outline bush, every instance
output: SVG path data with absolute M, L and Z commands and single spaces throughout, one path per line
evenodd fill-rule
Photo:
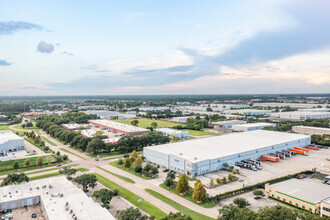
M 140 166 L 136 166 L 135 169 L 136 174 L 137 173 L 141 173 L 142 171 L 142 167 Z
M 119 190 L 118 189 L 114 189 L 113 193 L 114 191 L 114 196 L 118 196 L 119 194 Z
M 117 162 L 118 165 L 120 166 L 124 164 L 124 163 L 123 159 L 119 159 Z
M 253 194 L 256 196 L 263 196 L 264 194 L 262 190 L 257 190 L 259 189 L 255 190 L 254 189 Z
M 151 169 L 151 165 L 152 164 L 148 163 L 144 166 L 143 170 L 147 172 L 149 172 Z
M 175 174 L 172 172 L 170 172 L 167 174 L 167 178 L 170 178 L 175 179 Z
M 240 208 L 244 208 L 249 205 L 248 201 L 246 199 L 242 198 L 235 198 L 233 201 L 234 205 L 235 204 Z
M 127 158 L 130 156 L 126 154 L 122 157 Z
M 151 173 L 154 175 L 158 173 L 159 173 L 158 168 L 155 166 L 154 165 L 151 169 Z

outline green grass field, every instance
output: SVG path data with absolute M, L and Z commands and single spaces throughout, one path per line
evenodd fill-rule
M 5 161 L 0 162 L 0 167 L 7 166 L 12 166 L 15 161 L 19 161 L 17 162 L 22 166 L 24 165 L 24 161 L 27 159 L 23 158 L 25 159 L 20 159 Z M 55 162 L 55 158 L 52 156 L 40 156 L 42 159 L 43 157 L 43 161 L 46 165 L 46 163 Z M 29 157 L 30 161 L 31 164 L 35 164 L 37 160 L 39 157 Z
M 45 171 L 46 171 L 50 171 L 54 169 L 54 170 L 58 168 L 54 168 L 57 164 L 58 163 L 52 163 L 51 165 L 47 164 L 41 165 L 43 166 L 38 166 L 24 167 L 17 170 L 14 169 L 3 171 L 0 172 L 0 176 L 5 175 L 7 175 L 11 173 L 24 172 L 26 172 L 39 169 L 45 168 L 49 168 L 51 169 L 45 169 Z M 44 172 L 44 170 L 40 171 L 31 172 L 30 174 L 34 173 L 43 172 Z M 1 166 L 1 162 L 0 164 Z M 70 166 L 72 166 L 71 164 Z M 51 168 L 52 166 L 53 168 Z
M 40 144 L 36 144 L 33 138 L 28 137 L 24 137 L 24 139 L 40 149 L 46 153 L 50 153 L 54 152 L 50 149 L 49 149 L 46 151 L 43 147 L 42 148 Z
M 209 202 L 206 198 L 203 202 L 199 203 L 197 203 L 192 197 L 193 189 L 190 188 L 186 194 L 182 196 L 180 197 L 182 197 L 192 202 L 205 208 L 212 208 L 216 206 L 217 204 L 213 201 Z M 172 187 L 170 189 L 165 186 L 164 184 L 160 184 L 160 188 L 161 187 L 174 193 L 180 196 L 179 194 L 176 190 L 175 188 L 176 184 Z
M 86 160 L 86 158 L 82 157 L 81 156 L 70 151 L 64 148 L 60 148 L 60 150 L 61 150 L 68 153 L 76 156 L 82 159 Z
M 117 189 L 119 190 L 119 195 L 131 203 L 147 213 L 154 216 L 158 219 L 160 219 L 166 216 L 166 213 L 156 207 L 150 203 L 144 200 L 141 201 L 143 202 L 138 202 L 139 199 L 141 199 L 140 197 L 128 190 L 115 183 L 104 177 L 98 174 L 94 173 L 97 177 L 99 183 L 112 190 Z
M 137 119 L 139 122 L 138 127 L 146 128 L 147 127 L 151 127 L 151 123 L 153 122 L 157 122 L 159 128 L 163 128 L 162 127 L 166 128 L 170 128 L 175 126 L 182 125 L 182 124 L 174 122 L 165 121 L 161 120 L 153 120 L 145 118 L 140 118 L 142 119 Z M 130 122 L 135 119 L 121 119 L 119 120 L 115 120 L 118 122 L 131 125 L 131 123 Z
M 199 213 L 187 208 L 176 202 L 157 192 L 150 189 L 146 189 L 147 192 L 153 196 L 168 204 L 179 211 L 180 212 L 186 215 L 189 215 L 193 220 L 197 220 L 201 219 L 206 220 L 211 220 L 214 218 L 209 217 Z
M 99 153 L 94 155 L 94 154 L 87 153 L 87 155 L 94 158 L 98 158 L 98 156 L 101 158 L 106 157 L 118 155 L 123 154 L 119 152 L 112 152 L 110 153 Z
M 46 142 L 53 146 L 58 146 L 56 144 L 50 141 L 50 140 L 43 136 L 40 137 Z
M 50 173 L 36 176 L 30 177 L 29 178 L 30 181 L 36 180 L 40 179 L 47 178 L 55 176 L 62 175 L 58 172 L 52 172 L 54 173 Z
M 122 170 L 130 173 L 143 179 L 148 180 L 152 179 L 151 177 L 147 177 L 142 175 L 143 174 L 139 174 L 134 171 L 134 166 L 132 166 L 128 169 L 123 166 L 119 166 L 117 162 L 118 161 L 113 161 L 108 164 L 112 166 L 113 166 Z
M 26 127 L 24 128 L 23 129 L 22 124 L 18 124 L 14 126 L 16 129 L 29 130 L 39 130 L 39 128 L 34 126 L 30 127 Z
M 0 125 L 0 130 L 11 130 L 9 129 L 10 125 L 2 125 L 1 127 Z
M 136 182 L 131 179 L 120 175 L 119 175 L 109 171 L 98 166 L 96 167 L 106 172 L 111 174 L 112 175 L 117 177 L 127 182 L 131 183 L 135 183 Z
M 206 131 L 208 130 L 204 131 L 195 130 L 187 129 L 183 129 L 184 131 L 188 131 L 191 136 L 200 136 L 209 135 L 218 136 L 218 134 L 207 132 Z

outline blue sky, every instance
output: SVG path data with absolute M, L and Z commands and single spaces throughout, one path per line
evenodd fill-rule
M 236 0 L 228 1 L 214 0 L 194 1 L 190 0 L 136 1 L 79 1 L 75 0 L 67 1 L 32 1 L 1 0 L 0 5 L 0 95 L 95 95 L 130 94 L 238 94 L 265 93 L 330 93 L 330 16 L 328 12 L 330 2 L 326 0 L 286 0 L 250 1 Z

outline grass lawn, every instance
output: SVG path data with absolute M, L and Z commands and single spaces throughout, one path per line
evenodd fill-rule
M 120 175 L 119 175 L 109 171 L 105 169 L 98 166 L 96 167 L 106 172 L 111 174 L 112 175 L 117 177 L 127 182 L 131 183 L 135 183 L 136 182 L 131 179 Z
M 81 156 L 70 151 L 64 148 L 60 148 L 60 150 L 61 150 L 68 153 L 76 156 L 82 159 L 86 160 L 86 158 L 82 157 Z
M 117 152 L 112 152 L 110 153 L 103 153 L 93 154 L 87 153 L 87 155 L 91 157 L 96 158 L 99 156 L 100 158 L 112 156 L 119 155 L 123 153 Z
M 10 125 L 2 125 L 1 127 L 0 125 L 0 130 L 11 130 L 9 129 Z
M 29 130 L 39 130 L 39 128 L 35 126 L 30 127 L 26 127 L 24 128 L 23 129 L 22 124 L 19 124 L 14 126 L 16 129 Z
M 54 168 L 57 164 L 55 163 L 50 164 L 52 165 L 46 164 L 45 164 L 42 166 L 38 166 L 24 167 L 20 169 L 17 170 L 13 169 L 8 170 L 4 171 L 2 171 L 0 172 L 0 176 L 5 175 L 7 175 L 11 173 L 25 172 L 39 169 L 46 168 L 51 168 L 52 169 L 50 169 L 43 170 L 39 172 L 49 171 L 56 168 Z M 35 171 L 34 173 L 38 173 L 39 171 Z M 52 168 L 50 167 L 54 167 Z
M 43 140 L 47 142 L 48 143 L 53 146 L 58 146 L 56 144 L 50 141 L 50 140 L 43 136 L 41 136 Z
M 30 181 L 36 180 L 40 179 L 47 178 L 55 176 L 62 175 L 58 172 L 52 172 L 54 173 L 50 173 L 36 176 L 30 177 L 29 178 Z
M 209 135 L 218 136 L 218 134 L 208 132 L 196 130 L 184 129 L 182 130 L 187 131 L 188 131 L 190 135 L 195 136 L 200 136 Z
M 209 217 L 199 213 L 187 208 L 176 202 L 157 192 L 150 189 L 146 189 L 147 192 L 153 196 L 168 204 L 179 211 L 180 212 L 186 215 L 188 215 L 193 219 L 200 219 L 207 220 L 211 220 L 214 218 Z
M 108 164 L 118 168 L 130 173 L 143 179 L 148 180 L 152 179 L 151 177 L 147 177 L 142 175 L 143 174 L 139 174 L 135 172 L 133 164 L 129 169 L 128 169 L 123 166 L 119 166 L 117 162 L 118 161 L 113 161 Z
M 174 193 L 192 202 L 205 208 L 212 208 L 216 206 L 217 204 L 213 201 L 207 201 L 207 199 L 206 199 L 201 203 L 197 203 L 192 197 L 193 191 L 194 190 L 190 188 L 186 194 L 182 196 L 176 191 L 175 186 L 176 188 L 176 182 L 175 185 L 169 189 L 163 184 L 160 184 L 160 188 L 161 187 Z
M 140 118 L 142 119 L 137 119 L 139 122 L 138 127 L 146 128 L 147 127 L 151 127 L 151 123 L 153 122 L 157 122 L 159 128 L 163 128 L 162 127 L 166 128 L 170 128 L 175 126 L 182 125 L 181 123 L 172 122 L 168 121 L 158 120 L 153 120 L 146 118 Z M 118 120 L 114 120 L 121 123 L 132 125 L 131 124 L 130 122 L 135 119 L 120 119 Z
M 144 211 L 150 215 L 154 216 L 158 219 L 160 219 L 166 216 L 168 216 L 164 212 L 145 200 L 142 200 L 142 202 L 138 202 L 139 199 L 141 199 L 140 197 L 128 190 L 115 183 L 100 175 L 95 173 L 99 182 L 106 187 L 112 190 L 117 189 L 119 190 L 119 195 L 131 203 Z
M 27 159 L 25 158 L 21 159 L 18 159 L 14 160 L 4 161 L 0 162 L 0 167 L 7 166 L 12 166 L 15 161 L 19 161 L 17 162 L 22 166 L 24 166 L 24 161 Z M 45 156 L 40 156 L 43 160 L 44 164 L 52 163 L 56 161 L 54 157 L 49 155 Z M 30 161 L 31 164 L 35 164 L 37 160 L 40 157 L 29 157 Z
M 67 166 L 56 167 L 52 167 L 54 168 L 40 170 L 32 172 L 27 173 L 27 175 L 30 175 L 38 173 L 46 172 L 56 170 L 58 170 L 64 167 L 71 167 L 74 165 L 65 165 Z

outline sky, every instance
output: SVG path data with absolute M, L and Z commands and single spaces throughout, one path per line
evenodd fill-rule
M 89 0 L 53 0 L 0 0 L 0 95 L 146 95 L 169 94 L 247 94 L 288 93 L 330 93 L 330 0 L 257 0 L 253 1 L 243 0 L 179 0 L 125 0 L 117 1 Z

